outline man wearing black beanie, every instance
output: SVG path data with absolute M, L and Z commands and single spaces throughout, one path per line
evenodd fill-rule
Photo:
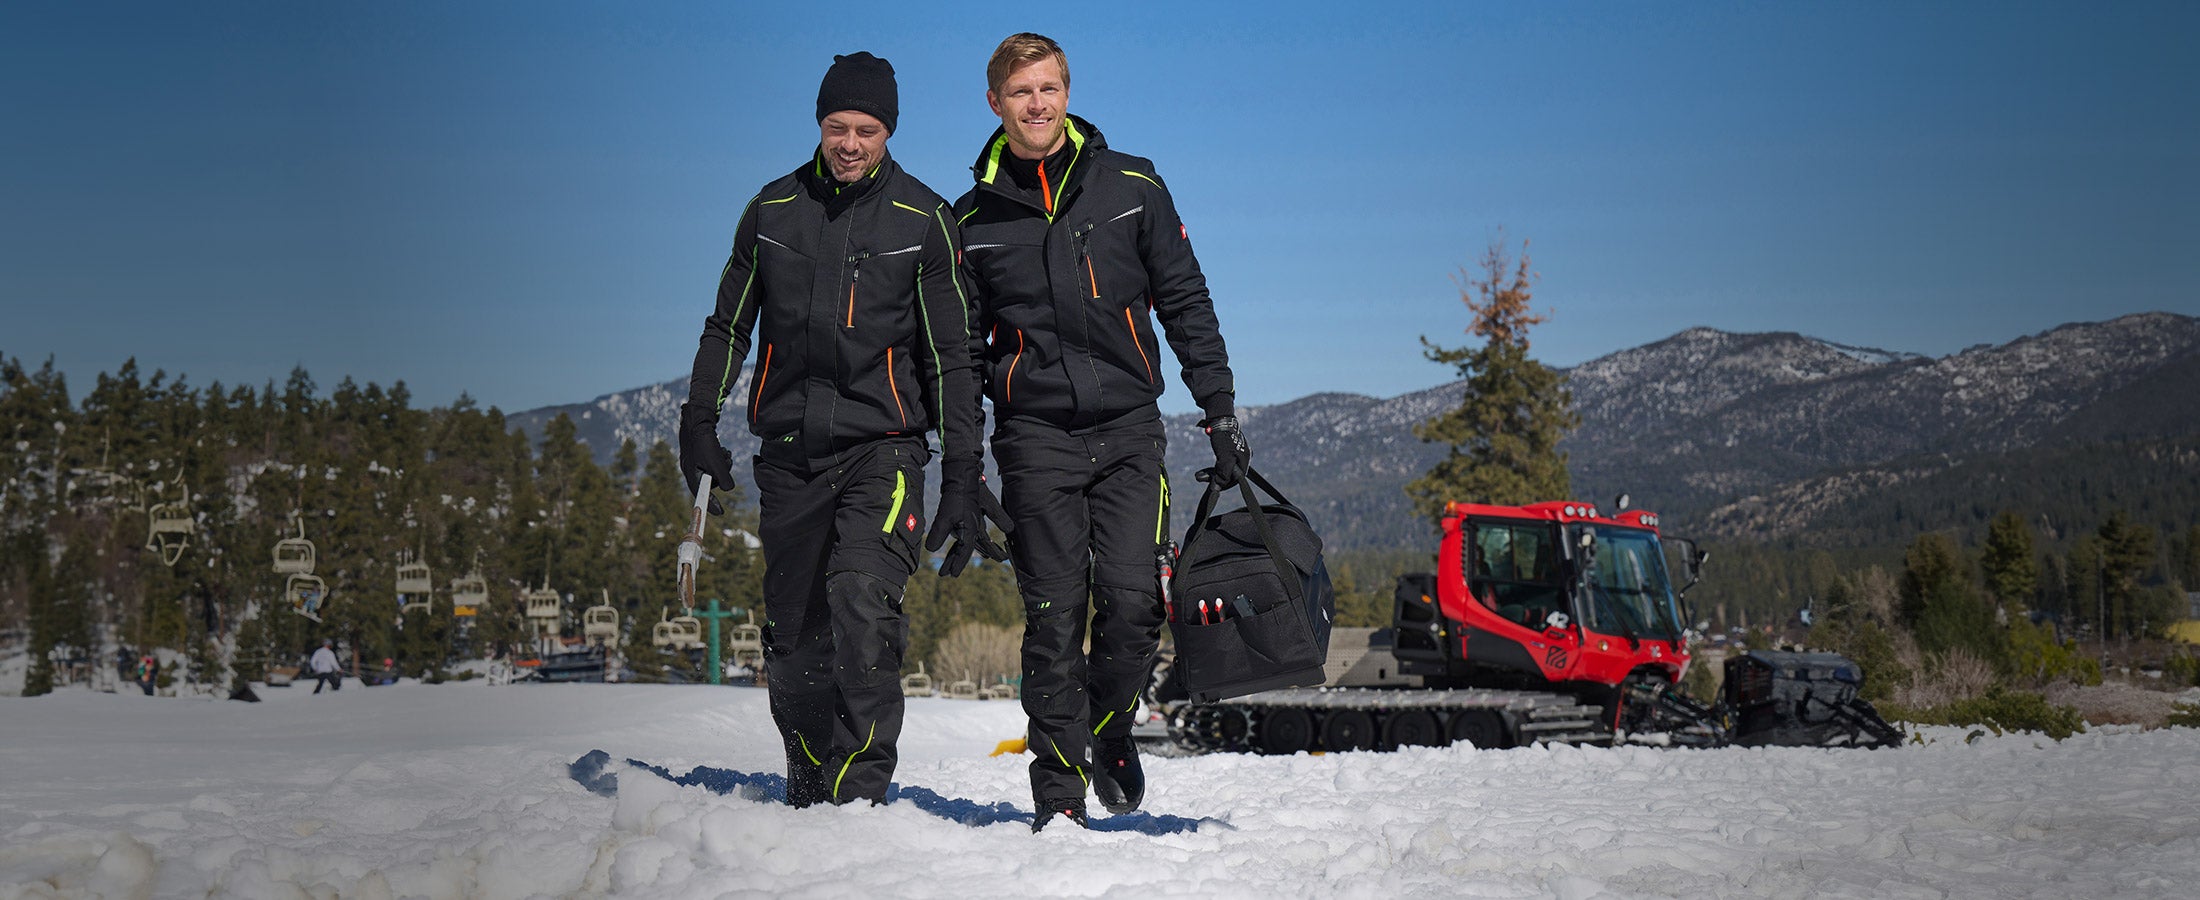
M 898 680 L 907 637 L 901 594 L 918 561 L 952 537 L 1001 559 L 987 538 L 976 501 L 981 465 L 979 387 L 972 359 L 966 288 L 957 271 L 959 241 L 942 198 L 894 164 L 885 146 L 898 121 L 898 94 L 891 65 L 866 51 L 837 57 L 818 88 L 819 143 L 810 162 L 764 186 L 744 210 L 696 355 L 679 434 L 682 470 L 692 491 L 705 474 L 713 485 L 731 485 L 731 456 L 717 437 L 719 415 L 753 346 L 758 352 L 741 400 L 751 431 L 763 440 L 752 466 L 760 496 L 764 577 L 766 670 L 771 710 L 788 758 L 787 801 L 794 806 L 884 799 L 894 768 L 904 706 Z M 941 497 L 928 534 L 920 540 L 928 429 L 938 435 L 942 460 Z

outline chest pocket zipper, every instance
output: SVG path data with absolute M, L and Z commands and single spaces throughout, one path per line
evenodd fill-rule
M 864 262 L 874 257 L 870 252 L 864 251 L 847 257 L 852 266 L 851 271 L 844 328 L 852 328 L 857 286 L 859 282 L 861 269 Z M 918 252 L 921 248 L 922 244 L 876 254 L 880 258 Z
M 871 256 L 867 250 L 851 256 L 847 259 L 852 265 L 847 298 L 847 309 L 844 328 L 852 328 L 855 300 L 862 264 Z

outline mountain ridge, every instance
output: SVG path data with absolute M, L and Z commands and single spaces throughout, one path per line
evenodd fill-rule
M 1602 497 L 1624 489 L 1671 520 L 1702 526 L 1750 518 L 1712 512 L 1846 472 L 1845 488 L 1893 480 L 1867 474 L 1880 463 L 1914 474 L 1918 458 L 1932 454 L 1977 455 L 2073 441 L 2176 436 L 2200 425 L 2200 318 L 2149 311 L 2097 322 L 2073 322 L 1997 345 L 1979 345 L 1938 357 L 1843 344 L 1789 332 L 1738 333 L 1700 326 L 1563 369 L 1583 425 L 1564 441 L 1577 497 Z M 1430 527 L 1411 515 L 1402 487 L 1446 452 L 1411 435 L 1412 426 L 1457 402 L 1464 383 L 1455 381 L 1386 398 L 1328 391 L 1240 410 L 1256 465 L 1313 517 L 1333 546 L 1417 546 Z M 581 402 L 514 413 L 508 419 L 534 438 L 558 412 L 569 414 L 599 460 L 608 460 L 624 439 L 674 441 L 684 377 Z M 1187 474 L 1211 462 L 1196 412 L 1165 416 L 1170 471 Z M 758 440 L 746 431 L 745 369 L 721 417 L 720 436 L 738 457 L 753 453 Z M 1199 485 L 1180 475 L 1174 505 L 1188 512 Z M 745 483 L 748 466 L 734 467 Z

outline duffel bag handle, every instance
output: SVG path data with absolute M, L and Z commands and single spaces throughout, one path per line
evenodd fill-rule
M 1299 575 L 1284 555 L 1274 537 L 1265 512 L 1254 491 L 1255 484 L 1277 501 L 1286 505 L 1290 502 L 1255 470 L 1249 466 L 1237 485 L 1242 499 L 1263 544 L 1276 568 L 1277 574 L 1294 605 L 1303 603 L 1304 597 Z M 1189 557 L 1192 546 L 1212 512 L 1215 503 L 1223 489 L 1212 482 L 1213 469 L 1201 469 L 1194 477 L 1206 485 L 1195 512 L 1195 519 L 1186 536 L 1179 558 Z M 1179 569 L 1174 575 L 1181 578 L 1185 571 Z

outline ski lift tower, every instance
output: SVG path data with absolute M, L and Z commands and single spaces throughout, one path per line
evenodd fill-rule
M 708 609 L 702 611 L 691 609 L 687 610 L 688 616 L 708 620 L 708 635 L 707 654 L 710 682 L 714 685 L 724 684 L 724 671 L 721 655 L 720 620 L 735 616 L 736 610 L 721 609 L 720 599 L 711 598 Z M 762 649 L 759 641 L 759 654 Z

